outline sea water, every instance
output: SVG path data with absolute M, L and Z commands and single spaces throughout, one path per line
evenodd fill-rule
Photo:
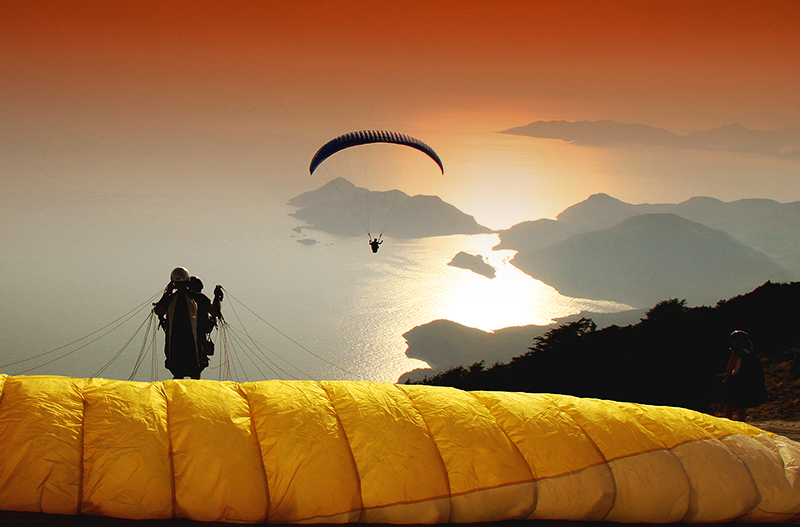
M 617 303 L 568 298 L 512 266 L 513 251 L 493 251 L 498 235 L 454 236 L 409 240 L 387 238 L 377 255 L 370 252 L 366 238 L 343 238 L 303 229 L 285 204 L 291 197 L 326 183 L 307 179 L 304 162 L 296 175 L 268 173 L 268 168 L 253 170 L 249 177 L 234 165 L 208 167 L 205 158 L 115 160 L 110 166 L 71 164 L 59 159 L 4 165 L 15 183 L 5 181 L 0 200 L 0 373 L 92 376 L 109 363 L 102 377 L 128 379 L 140 354 L 146 358 L 135 379 L 169 378 L 163 363 L 163 332 L 158 332 L 155 348 L 135 330 L 146 327 L 150 299 L 157 299 L 175 265 L 185 266 L 204 280 L 209 296 L 218 283 L 229 293 L 223 305 L 226 323 L 239 340 L 213 333 L 218 350 L 203 378 L 246 380 L 284 378 L 396 380 L 402 373 L 426 364 L 406 358 L 405 332 L 435 319 L 446 319 L 487 331 L 517 325 L 542 324 L 585 310 L 613 313 L 627 308 Z M 759 196 L 795 200 L 797 161 L 751 155 L 658 148 L 595 148 L 483 131 L 444 136 L 424 135 L 445 160 L 446 174 L 423 180 L 415 176 L 394 186 L 410 193 L 435 194 L 477 218 L 495 218 L 494 227 L 551 216 L 597 191 L 630 202 L 679 202 L 697 194 L 728 200 Z M 482 255 L 497 271 L 494 279 L 446 264 L 460 251 Z M 279 197 L 274 195 L 283 180 L 297 181 L 296 188 Z M 126 323 L 99 330 L 140 304 Z M 769 189 L 760 174 L 773 174 Z
M 270 211 L 260 235 L 249 234 L 217 236 L 214 245 L 188 241 L 183 248 L 162 240 L 146 253 L 128 252 L 123 280 L 110 276 L 82 277 L 77 266 L 66 266 L 75 275 L 71 282 L 62 277 L 58 287 L 38 284 L 16 290 L 5 284 L 14 310 L 5 310 L 0 318 L 0 365 L 47 353 L 41 357 L 1 368 L 4 374 L 52 374 L 89 377 L 108 364 L 100 377 L 128 379 L 140 354 L 145 359 L 134 380 L 168 379 L 170 375 L 163 366 L 163 332 L 158 331 L 155 344 L 144 335 L 150 306 L 148 297 L 159 294 L 172 267 L 183 264 L 205 281 L 205 293 L 211 297 L 214 285 L 220 283 L 228 293 L 222 305 L 228 333 L 213 332 L 217 350 L 203 378 L 249 381 L 273 378 L 296 379 L 358 379 L 394 383 L 403 373 L 427 366 L 424 362 L 406 357 L 405 333 L 415 327 L 441 318 L 486 331 L 529 324 L 543 325 L 580 311 L 615 312 L 629 309 L 618 303 L 569 298 L 512 266 L 513 250 L 492 251 L 499 242 L 498 234 L 448 236 L 410 240 L 386 238 L 377 255 L 372 253 L 365 238 L 345 238 L 306 229 L 284 209 Z M 481 256 L 496 270 L 494 279 L 448 264 L 459 251 Z M 129 321 L 104 336 L 115 324 L 71 345 L 142 303 L 145 307 L 131 316 Z

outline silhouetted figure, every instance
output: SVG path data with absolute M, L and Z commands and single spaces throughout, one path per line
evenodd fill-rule
M 177 380 L 187 377 L 199 380 L 201 372 L 209 365 L 208 356 L 213 354 L 213 343 L 208 336 L 221 316 L 222 289 L 220 285 L 216 286 L 213 304 L 202 292 L 203 283 L 196 277 L 191 277 L 186 268 L 178 267 L 172 271 L 170 280 L 161 299 L 155 304 L 154 311 L 158 315 L 166 335 L 165 342 L 166 366 Z
M 215 347 L 213 342 L 210 337 L 211 332 L 217 327 L 217 322 L 221 317 L 221 302 L 223 298 L 223 294 L 221 286 L 217 285 L 214 292 L 214 301 L 208 311 L 208 315 L 203 321 L 203 327 L 205 335 L 205 339 L 202 343 L 203 353 L 207 358 L 214 354 Z M 203 284 L 199 277 L 195 276 L 191 276 L 189 282 L 189 289 L 197 293 L 202 293 L 203 288 Z
M 371 238 L 369 242 L 369 244 L 371 248 L 373 253 L 377 253 L 380 245 L 384 242 L 382 241 L 379 236 L 378 238 Z
M 762 365 L 758 357 L 753 350 L 753 346 L 748 334 L 744 331 L 736 330 L 731 335 L 730 357 L 725 374 L 726 418 L 733 418 L 738 421 L 746 421 L 746 408 L 756 406 L 766 401 L 767 395 L 765 385 L 765 379 Z

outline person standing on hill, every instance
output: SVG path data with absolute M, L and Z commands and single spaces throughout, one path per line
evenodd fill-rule
M 166 335 L 165 342 L 166 366 L 177 380 L 186 377 L 199 380 L 201 373 L 209 364 L 208 356 L 214 353 L 208 335 L 221 317 L 222 286 L 216 285 L 213 302 L 201 292 L 203 284 L 195 277 L 194 281 L 187 270 L 181 266 L 172 271 L 169 282 L 162 297 L 154 306 L 154 311 L 158 316 Z
M 730 349 L 731 353 L 725 373 L 725 388 L 726 404 L 725 417 L 745 422 L 746 416 L 746 408 L 756 406 L 766 401 L 767 397 L 763 367 L 758 357 L 753 350 L 753 346 L 749 336 L 745 331 L 737 330 L 730 334 L 731 344 Z

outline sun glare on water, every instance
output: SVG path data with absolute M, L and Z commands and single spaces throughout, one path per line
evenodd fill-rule
M 437 320 L 449 320 L 465 326 L 489 332 L 510 326 L 547 325 L 557 319 L 584 311 L 603 312 L 618 312 L 628 310 L 629 306 L 612 302 L 579 299 L 563 296 L 551 287 L 523 273 L 510 263 L 515 251 L 491 251 L 500 240 L 496 234 L 468 236 L 451 236 L 411 240 L 390 240 L 369 266 L 371 287 L 360 287 L 354 298 L 345 301 L 347 312 L 355 316 L 343 317 L 337 325 L 337 331 L 348 335 L 347 360 L 359 373 L 367 378 L 392 382 L 405 372 L 425 366 L 423 362 L 404 356 L 408 345 L 402 335 L 415 327 Z M 447 264 L 461 251 L 482 257 L 495 271 L 495 278 L 489 278 L 470 270 Z
M 551 324 L 555 318 L 571 315 L 581 310 L 591 310 L 597 312 L 614 312 L 630 309 L 624 305 L 612 302 L 582 300 L 563 296 L 551 287 L 523 273 L 511 263 L 516 251 L 504 250 L 494 251 L 490 249 L 500 241 L 496 234 L 479 236 L 457 237 L 452 241 L 461 248 L 445 248 L 442 238 L 438 238 L 432 243 L 441 247 L 441 252 L 430 247 L 430 258 L 441 260 L 439 265 L 433 266 L 425 281 L 429 280 L 430 284 L 418 284 L 421 291 L 434 289 L 437 293 L 428 297 L 430 313 L 438 318 L 448 319 L 463 325 L 489 331 L 511 326 Z M 481 256 L 486 264 L 494 268 L 495 276 L 490 278 L 470 270 L 446 265 L 458 251 Z

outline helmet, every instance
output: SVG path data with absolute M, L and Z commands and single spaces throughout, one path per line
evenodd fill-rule
M 182 282 L 190 280 L 190 274 L 186 268 L 182 267 L 176 267 L 171 273 L 170 278 L 172 282 Z
M 188 284 L 189 289 L 190 289 L 199 293 L 202 292 L 203 286 L 203 284 L 201 280 L 196 276 L 191 276 L 189 280 L 189 286 Z
M 733 340 L 737 340 L 748 339 L 748 341 L 750 337 L 748 333 L 744 331 L 740 330 L 734 330 L 730 335 L 730 339 Z
M 748 333 L 744 331 L 740 330 L 736 330 L 730 334 L 730 338 L 731 346 L 738 348 L 747 347 L 752 348 L 752 342 Z

